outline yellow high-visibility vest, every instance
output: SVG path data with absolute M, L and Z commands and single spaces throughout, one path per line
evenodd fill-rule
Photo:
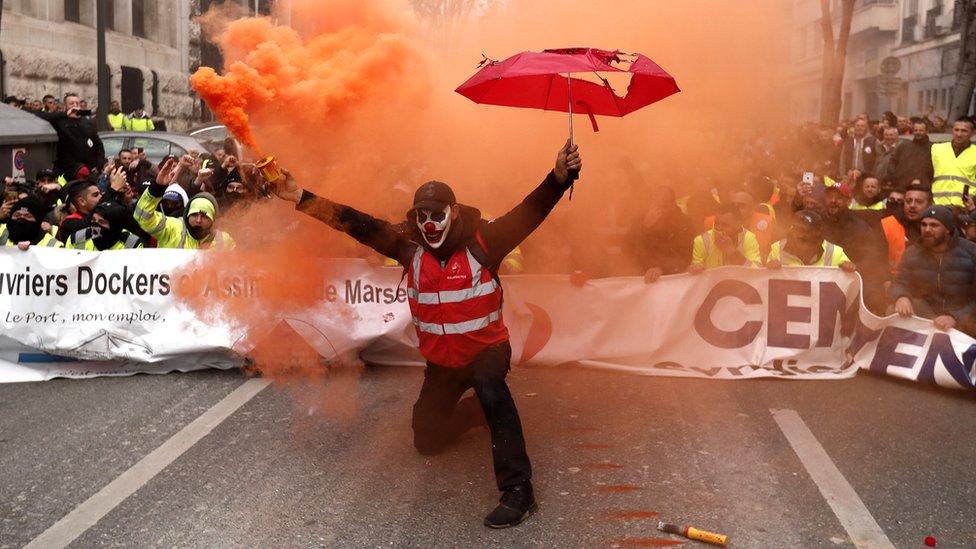
M 42 247 L 49 247 L 60 248 L 64 246 L 51 234 L 45 234 L 43 238 L 38 243 L 32 245 Z M 11 247 L 15 247 L 18 243 L 10 240 L 6 224 L 0 224 L 0 246 Z
M 715 243 L 716 229 L 711 229 L 695 237 L 693 244 L 693 250 L 692 265 L 701 265 L 709 269 L 731 264 L 725 262 L 724 254 Z M 758 240 L 754 233 L 744 229 L 740 234 L 737 244 L 738 251 L 746 260 L 740 265 L 745 266 L 759 267 L 762 263 Z
M 81 229 L 70 236 L 65 244 L 65 248 L 79 250 L 98 251 L 92 238 L 90 229 Z M 123 231 L 122 237 L 112 246 L 102 251 L 142 248 L 143 246 L 141 239 L 136 235 Z
M 127 118 L 124 114 L 120 113 L 116 114 L 111 114 L 111 113 L 107 115 L 107 119 L 109 124 L 114 131 L 121 131 L 127 128 L 126 122 Z
M 152 236 L 156 239 L 158 248 L 196 249 L 204 248 L 213 249 L 232 249 L 237 245 L 228 233 L 223 231 L 215 230 L 212 240 L 202 243 L 189 234 L 189 228 L 186 221 L 182 218 L 168 217 L 156 209 L 163 198 L 154 196 L 146 189 L 137 203 L 134 213 L 134 217 L 139 225 Z
M 130 118 L 128 124 L 130 131 L 140 131 L 145 132 L 150 131 L 154 131 L 155 127 L 153 121 L 149 118 Z
M 842 247 L 827 241 L 822 241 L 822 255 L 810 266 L 835 267 L 839 267 L 840 264 L 850 261 Z M 768 262 L 777 261 L 786 266 L 799 266 L 808 265 L 799 258 L 789 253 L 784 251 L 786 244 L 786 239 L 773 244 L 769 255 Z
M 883 210 L 886 206 L 884 201 L 882 200 L 868 206 L 864 206 L 855 200 L 852 200 L 849 206 L 849 210 Z
M 971 145 L 957 157 L 950 141 L 931 145 L 931 153 L 934 175 L 932 186 L 933 202 L 938 205 L 964 207 L 963 197 L 966 186 L 972 186 L 976 180 L 976 145 Z

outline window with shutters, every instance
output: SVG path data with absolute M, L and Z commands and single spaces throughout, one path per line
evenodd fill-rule
M 73 22 L 80 23 L 80 15 L 81 11 L 80 0 L 64 0 L 64 20 Z
M 132 32 L 133 36 L 143 37 L 143 38 L 147 37 L 145 25 L 145 4 L 144 0 L 132 0 Z

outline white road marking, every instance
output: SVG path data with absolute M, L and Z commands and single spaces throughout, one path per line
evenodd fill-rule
M 25 546 L 25 549 L 50 549 L 66 547 L 123 501 L 152 479 L 157 474 L 174 461 L 236 411 L 270 384 L 268 380 L 255 378 L 247 381 L 119 476 Z
M 893 545 L 854 490 L 796 411 L 795 410 L 770 410 L 776 422 L 821 493 L 847 532 L 856 547 L 864 549 L 895 549 Z

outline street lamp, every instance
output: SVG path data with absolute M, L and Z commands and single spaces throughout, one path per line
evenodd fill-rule
M 107 116 L 110 100 L 110 74 L 106 59 L 105 29 L 106 25 L 106 5 L 109 0 L 96 0 L 96 32 L 97 52 L 96 56 L 97 72 L 97 107 L 96 126 L 99 131 L 106 131 L 110 129 Z

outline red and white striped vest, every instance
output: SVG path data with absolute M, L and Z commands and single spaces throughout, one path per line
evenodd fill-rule
M 498 281 L 475 257 L 467 246 L 454 253 L 444 265 L 422 246 L 418 246 L 407 271 L 408 288 L 406 294 L 419 340 L 420 352 L 425 359 L 439 366 L 459 368 L 468 365 L 476 355 L 488 346 L 508 341 L 509 335 L 502 318 L 502 289 Z

